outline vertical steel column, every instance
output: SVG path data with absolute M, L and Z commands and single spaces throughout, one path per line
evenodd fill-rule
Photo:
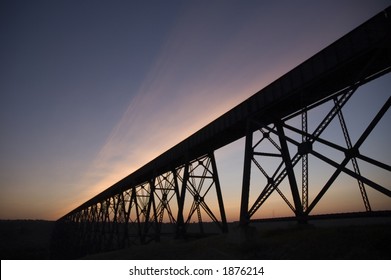
M 140 218 L 140 211 L 138 203 L 137 194 L 136 186 L 132 188 L 132 196 L 134 200 L 134 205 L 136 212 L 137 228 L 138 238 L 142 239 L 142 228 Z
M 218 201 L 221 219 L 222 219 L 222 228 L 223 232 L 228 232 L 228 228 L 227 224 L 226 215 L 224 207 L 223 199 L 222 195 L 221 188 L 218 175 L 217 167 L 215 159 L 214 152 L 213 152 L 208 156 L 211 158 L 211 162 L 212 166 L 213 174 L 216 190 Z
M 156 211 L 156 207 L 154 198 L 155 186 L 155 176 L 153 176 L 153 177 L 148 183 L 150 187 L 149 198 L 145 216 L 144 226 L 144 230 L 142 238 L 142 242 L 146 242 L 146 237 L 148 233 L 151 211 L 152 208 L 153 213 L 153 217 L 155 225 L 156 227 L 157 222 Z M 158 239 L 158 233 L 155 232 L 155 239 Z
M 253 154 L 252 141 L 253 143 L 253 132 L 251 128 L 251 122 L 249 119 L 247 122 L 245 144 L 244 167 L 243 171 L 242 192 L 241 197 L 240 220 L 240 226 L 247 226 L 250 221 L 250 217 L 248 211 L 249 202 L 250 188 L 251 165 Z
M 126 208 L 124 191 L 120 193 L 121 206 L 120 207 L 120 220 L 121 224 L 122 234 L 120 241 L 121 247 L 124 248 L 128 246 L 127 242 L 128 234 L 128 228 L 127 230 L 128 225 L 128 221 Z
M 308 152 L 305 152 L 302 156 L 302 207 L 303 213 L 305 213 L 308 207 Z M 308 123 L 307 108 L 304 108 L 303 112 L 302 113 L 302 131 L 304 132 L 302 135 L 302 145 L 306 145 L 306 144 L 308 140 L 307 136 L 308 130 Z
M 293 167 L 292 161 L 290 155 L 286 139 L 285 138 L 285 134 L 281 123 L 277 121 L 276 126 L 276 127 L 281 146 L 281 151 L 282 157 L 286 167 L 286 170 L 292 194 L 295 207 L 295 213 L 299 220 L 303 217 L 303 210 L 299 194 L 297 183 L 294 172 Z
M 179 209 L 181 202 L 181 192 L 180 194 L 179 189 L 178 178 L 177 171 L 174 167 L 171 172 L 172 172 L 173 175 L 174 189 L 176 197 L 178 209 L 177 218 L 177 224 L 179 223 L 178 218 L 179 220 L 179 213 L 180 213 Z M 181 213 L 181 218 L 183 224 L 183 213 Z
M 177 237 L 181 237 L 185 235 L 185 229 L 183 213 L 186 190 L 187 182 L 189 178 L 189 173 L 188 171 L 189 167 L 189 163 L 186 159 L 186 162 L 184 166 L 184 171 L 181 191 L 179 199 L 178 207 L 177 226 Z

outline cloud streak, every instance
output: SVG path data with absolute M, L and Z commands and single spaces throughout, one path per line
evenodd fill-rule
M 252 94 L 259 82 L 248 82 L 258 77 L 243 77 L 243 73 L 248 73 L 248 67 L 254 67 L 254 63 L 242 61 L 240 66 L 229 58 L 240 59 L 237 55 L 240 44 L 235 37 L 231 37 L 221 52 L 217 47 L 213 52 L 208 46 L 211 42 L 206 42 L 202 32 L 205 26 L 194 22 L 195 13 L 188 10 L 186 15 L 179 19 L 177 24 L 168 37 L 165 44 L 161 48 L 160 53 L 127 108 L 122 117 L 114 128 L 96 157 L 80 184 L 92 187 L 86 195 L 97 194 L 184 139 Z M 204 55 L 204 50 L 208 50 L 210 59 L 197 65 L 197 56 Z M 187 74 L 183 76 L 184 71 L 193 71 L 192 75 Z M 201 41 L 197 45 L 193 46 L 194 41 Z

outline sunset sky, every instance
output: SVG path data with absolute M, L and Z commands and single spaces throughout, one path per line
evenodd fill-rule
M 2 0 L 0 6 L 0 219 L 40 219 L 55 220 L 140 167 L 201 128 L 391 4 L 391 1 L 347 1 L 343 0 L 329 1 L 172 1 L 20 1 Z M 229 220 L 238 220 L 241 188 L 244 143 L 243 139 L 216 151 L 219 174 Z M 362 114 L 361 108 L 373 107 L 375 113 L 390 93 L 391 77 L 387 75 L 360 90 L 359 94 L 372 93 L 371 98 L 363 99 L 351 113 Z M 391 153 L 388 147 L 391 137 L 388 123 L 375 139 L 371 139 L 376 154 L 390 165 Z M 337 199 L 320 206 L 319 212 L 335 209 L 343 211 L 356 210 L 361 201 L 350 204 L 344 199 L 351 195 L 341 188 L 333 194 Z M 285 210 L 271 201 L 266 216 L 285 215 Z M 391 199 L 380 198 L 375 209 L 391 209 Z M 385 185 L 390 185 L 390 175 L 378 175 Z M 357 137 L 361 132 L 352 125 L 352 135 Z M 350 120 L 359 123 L 353 115 Z

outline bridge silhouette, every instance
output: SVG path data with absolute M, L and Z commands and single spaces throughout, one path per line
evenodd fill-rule
M 124 248 L 154 240 L 162 240 L 194 234 L 207 234 L 211 232 L 228 232 L 228 225 L 214 151 L 244 137 L 245 141 L 242 189 L 239 223 L 243 228 L 255 221 L 254 216 L 273 193 L 277 193 L 292 211 L 296 220 L 302 224 L 311 218 L 311 213 L 341 174 L 349 175 L 356 180 L 366 213 L 374 214 L 367 193 L 369 187 L 382 196 L 391 197 L 390 186 L 379 184 L 371 174 L 361 175 L 359 162 L 372 165 L 386 172 L 389 184 L 391 167 L 387 164 L 360 152 L 360 148 L 390 107 L 391 101 L 390 96 L 359 137 L 353 144 L 342 110 L 360 87 L 390 72 L 391 68 L 391 8 L 389 7 L 293 69 L 246 100 L 145 165 L 57 220 L 53 236 L 53 252 L 55 258 L 74 258 L 89 254 Z M 309 154 L 333 168 L 333 173 L 313 199 L 309 200 Z M 341 145 L 322 138 L 322 134 L 333 120 L 337 120 L 342 129 L 345 145 Z M 324 106 L 329 111 L 312 132 L 308 128 L 308 111 Z M 263 190 L 250 198 L 251 177 L 255 174 L 263 179 Z M 339 163 L 332 157 L 316 148 L 319 143 L 344 155 Z M 269 160 L 277 161 L 274 172 L 267 171 L 265 167 Z M 301 120 L 296 126 L 291 123 L 292 118 Z M 281 188 L 283 182 L 289 186 L 286 190 Z M 262 149 L 263 144 L 268 150 Z

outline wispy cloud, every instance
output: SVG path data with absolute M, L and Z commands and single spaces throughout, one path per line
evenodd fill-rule
M 93 162 L 80 184 L 89 187 L 84 196 L 91 196 L 100 192 L 132 172 L 193 133 L 237 104 L 253 93 L 259 82 L 255 79 L 258 75 L 243 77 L 246 69 L 244 62 L 239 65 L 232 65 L 235 61 L 243 59 L 237 57 L 239 43 L 235 38 L 231 38 L 224 47 L 224 52 L 216 48 L 213 52 L 204 44 L 208 44 L 202 34 L 204 26 L 193 21 L 192 17 L 187 15 L 179 20 L 177 27 L 173 29 L 165 44 L 161 48 L 160 54 L 128 106 L 122 117 L 113 130 Z M 198 62 L 197 56 L 209 56 L 202 63 Z M 246 67 L 254 67 L 254 63 L 248 63 Z M 199 39 L 200 43 L 195 46 L 192 44 Z

